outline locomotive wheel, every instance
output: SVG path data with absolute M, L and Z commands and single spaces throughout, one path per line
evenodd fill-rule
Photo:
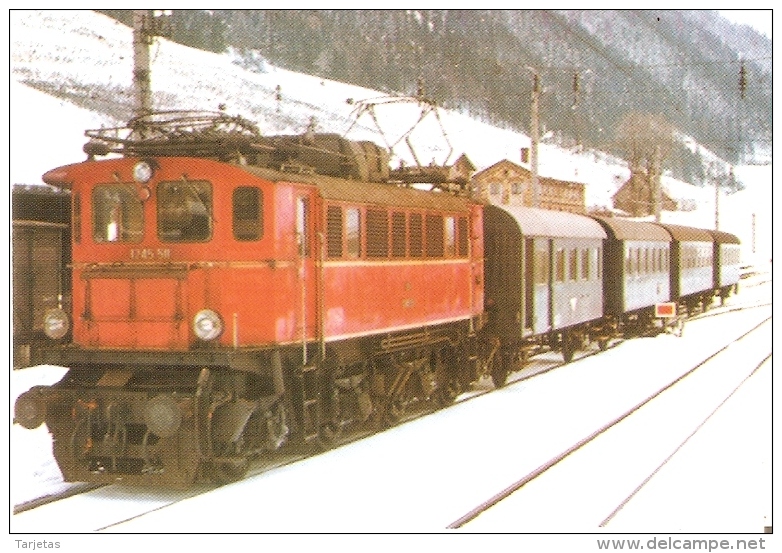
M 509 368 L 510 362 L 505 355 L 500 355 L 499 358 L 495 359 L 492 365 L 490 375 L 495 388 L 502 388 L 506 383 L 510 372 Z
M 248 459 L 244 458 L 235 460 L 220 462 L 216 461 L 212 463 L 209 471 L 212 480 L 219 485 L 223 485 L 242 480 L 248 472 L 250 463 Z
M 435 391 L 434 397 L 437 407 L 444 408 L 454 403 L 456 399 L 461 392 L 460 386 L 458 380 L 455 379 L 451 379 Z
M 337 443 L 342 433 L 342 426 L 336 423 L 330 422 L 321 426 L 319 430 L 317 442 L 321 449 L 326 450 L 333 448 Z

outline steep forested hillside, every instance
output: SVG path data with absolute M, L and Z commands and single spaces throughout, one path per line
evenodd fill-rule
M 748 28 L 731 24 L 712 11 L 642 10 L 314 10 L 174 10 L 172 39 L 216 52 L 231 47 L 287 68 L 395 93 L 416 94 L 422 84 L 424 94 L 444 106 L 462 110 L 494 124 L 525 131 L 529 128 L 533 71 L 540 76 L 542 125 L 564 145 L 583 145 L 623 154 L 616 130 L 629 115 L 641 113 L 659 117 L 731 163 L 752 162 L 770 155 L 771 121 L 771 41 Z M 697 183 L 704 176 L 698 155 L 680 147 L 669 154 L 665 165 L 686 180 Z M 129 23 L 128 11 L 106 10 L 108 14 Z

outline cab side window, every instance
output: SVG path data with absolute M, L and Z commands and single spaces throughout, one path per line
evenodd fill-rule
M 263 202 L 262 193 L 259 188 L 246 186 L 248 187 L 239 187 L 234 190 L 232 199 L 233 225 L 233 234 L 235 239 L 239 241 L 256 241 L 263 237 Z

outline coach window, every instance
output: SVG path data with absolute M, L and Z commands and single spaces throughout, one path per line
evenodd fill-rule
M 157 190 L 157 200 L 158 235 L 161 241 L 168 242 L 206 242 L 212 237 L 212 189 L 211 184 L 205 181 L 189 181 L 184 179 L 179 181 L 159 183 Z
M 350 258 L 359 258 L 361 254 L 361 214 L 359 208 L 345 208 L 346 244 L 346 255 Z
M 599 280 L 602 278 L 602 258 L 601 260 L 602 252 L 602 248 L 599 247 L 592 250 L 593 257 L 593 261 L 595 266 L 595 271 L 596 279 Z
M 640 266 L 641 252 L 641 248 L 636 248 L 634 251 L 633 262 L 634 270 L 634 274 L 639 275 L 641 270 Z
M 110 185 L 98 185 L 93 189 L 92 198 L 93 226 L 93 238 L 96 243 L 119 242 L 141 242 L 143 235 L 143 214 L 142 203 L 138 196 L 134 185 L 114 184 Z
M 580 276 L 581 280 L 589 281 L 591 277 L 590 272 L 590 267 L 589 248 L 580 250 L 581 271 Z
M 566 262 L 566 251 L 562 248 L 557 248 L 555 252 L 555 280 L 558 282 L 565 282 Z
M 232 198 L 233 216 L 233 233 L 236 240 L 241 241 L 254 241 L 259 240 L 262 236 L 263 230 L 262 207 L 262 194 L 260 189 L 255 187 L 240 187 L 234 190 Z
M 549 275 L 549 252 L 544 249 L 538 249 L 539 244 L 536 242 L 535 259 L 535 265 L 534 269 L 535 275 L 535 283 L 544 285 L 548 283 Z
M 578 249 L 569 249 L 569 281 L 574 281 L 578 280 Z

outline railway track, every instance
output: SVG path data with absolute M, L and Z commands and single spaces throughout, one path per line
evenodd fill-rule
M 736 345 L 756 335 L 758 331 L 767 329 L 771 319 L 770 315 L 735 339 L 708 355 L 685 372 L 665 385 L 656 390 L 641 401 L 614 418 L 571 446 L 478 505 L 448 525 L 448 529 L 456 529 L 465 527 L 474 528 L 468 525 L 480 516 L 490 511 L 517 492 L 545 475 L 555 467 L 590 444 L 609 433 L 616 427 L 643 409 L 680 383 L 711 363 Z M 620 510 L 625 507 L 654 476 L 689 440 L 735 393 L 757 370 L 771 358 L 770 343 L 768 354 L 763 354 L 761 360 L 755 363 L 747 375 L 736 385 L 731 388 L 729 393 L 697 424 L 696 428 L 667 455 L 664 460 L 649 473 L 632 492 L 622 499 L 615 507 L 600 523 L 600 527 L 606 527 Z M 725 310 L 725 314 L 736 310 Z M 757 306 L 749 306 L 744 309 L 750 309 Z
M 54 495 L 34 500 L 15 506 L 14 513 L 19 514 L 38 509 L 76 495 L 83 495 L 103 498 L 110 497 L 132 497 L 133 491 L 118 485 L 101 487 L 84 487 L 78 486 L 61 495 Z M 507 386 L 513 386 L 523 382 L 527 382 L 563 366 L 563 362 L 556 360 L 556 354 L 548 355 L 544 354 L 536 358 L 520 372 L 512 373 Z M 281 467 L 292 464 L 312 456 L 316 452 L 311 451 L 297 451 L 271 456 L 253 465 L 249 476 L 257 475 Z M 173 495 L 170 499 L 162 500 L 153 508 L 161 508 L 190 497 L 212 491 L 215 487 L 202 487 L 190 493 Z M 457 401 L 458 405 L 482 396 L 492 390 L 491 384 L 487 381 L 482 383 L 474 390 L 462 395 Z M 360 432 L 343 437 L 334 447 L 339 447 L 361 439 L 367 436 L 370 432 Z M 596 350 L 582 353 L 577 360 L 581 360 L 600 352 Z M 406 418 L 399 424 L 409 422 L 428 413 L 420 413 Z M 620 346 L 623 342 L 618 341 L 611 344 L 610 349 Z M 721 308 L 726 314 L 734 309 Z M 720 310 L 716 309 L 711 314 L 719 314 Z M 758 306 L 752 305 L 745 308 L 750 309 Z

